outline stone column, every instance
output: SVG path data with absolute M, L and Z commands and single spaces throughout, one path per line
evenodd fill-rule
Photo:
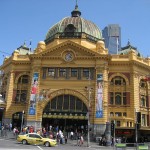
M 5 99 L 6 103 L 7 103 L 6 108 L 4 115 L 4 121 L 5 125 L 7 123 L 8 125 L 11 121 L 12 115 L 12 107 L 11 109 L 12 101 L 13 93 L 14 79 L 14 73 L 12 70 L 9 74 L 7 81 L 6 97 Z

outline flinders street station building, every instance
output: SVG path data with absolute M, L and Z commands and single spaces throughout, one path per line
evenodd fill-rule
M 146 136 L 150 135 L 150 81 L 148 76 L 150 72 L 150 58 L 144 58 L 139 55 L 136 48 L 129 43 L 124 47 L 122 49 L 119 54 L 109 54 L 108 50 L 105 46 L 105 39 L 103 39 L 101 29 L 92 22 L 81 17 L 81 13 L 76 5 L 70 17 L 65 17 L 49 29 L 44 40 L 43 41 L 39 41 L 34 51 L 31 51 L 25 44 L 14 50 L 11 56 L 4 59 L 3 63 L 0 67 L 1 72 L 0 105 L 0 124 L 7 124 L 12 123 L 13 127 L 17 126 L 19 128 L 26 126 L 32 126 L 36 129 L 49 126 L 60 128 L 62 130 L 72 130 L 75 132 L 81 128 L 86 130 L 90 127 L 90 136 L 97 136 L 105 134 L 110 128 L 109 124 L 113 121 L 115 124 L 115 133 L 116 137 L 122 137 L 133 138 L 137 133 L 139 138 L 142 136 Z

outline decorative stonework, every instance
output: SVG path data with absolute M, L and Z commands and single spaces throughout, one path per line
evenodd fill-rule
M 52 93 L 50 89 L 49 92 L 47 94 L 47 98 L 37 102 L 38 108 L 39 106 L 41 111 L 39 112 L 42 116 L 42 112 L 44 111 L 42 111 L 50 100 L 51 100 L 55 97 L 60 95 L 69 94 L 77 97 L 83 101 L 88 108 L 88 99 L 81 93 L 77 91 L 69 89 L 59 89 L 61 90 L 57 90 L 53 92 Z
M 109 78 L 109 82 L 111 82 L 111 81 L 115 76 L 119 76 L 125 79 L 126 83 L 126 85 L 129 85 L 129 80 L 128 79 L 124 74 L 120 73 L 116 73 L 112 74 Z

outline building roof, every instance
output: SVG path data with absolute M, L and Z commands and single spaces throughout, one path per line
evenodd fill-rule
M 21 55 L 24 55 L 32 53 L 31 52 L 30 48 L 26 46 L 26 43 L 24 43 L 24 44 L 17 48 L 18 53 Z
M 92 22 L 85 19 L 81 17 L 81 13 L 78 9 L 78 5 L 76 4 L 75 8 L 71 13 L 71 17 L 66 17 L 64 18 L 49 29 L 46 35 L 45 43 L 47 43 L 56 37 L 54 36 L 56 35 L 62 38 L 69 37 L 74 38 L 72 37 L 80 38 L 83 32 L 84 33 L 86 34 L 86 38 L 88 38 L 92 40 L 97 41 L 101 39 L 102 39 L 102 34 L 99 28 Z
M 117 53 L 122 54 L 127 54 L 132 50 L 134 50 L 137 55 L 141 55 L 140 54 L 136 47 L 132 46 L 130 42 L 131 41 L 128 41 L 126 46 L 121 48 L 121 50 Z

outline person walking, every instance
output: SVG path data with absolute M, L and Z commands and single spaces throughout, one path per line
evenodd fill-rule
M 70 133 L 70 137 L 72 141 L 73 140 L 73 136 L 74 134 L 72 130 Z
M 12 123 L 10 123 L 9 126 L 9 131 L 12 131 Z
M 83 135 L 80 136 L 80 141 L 79 146 L 82 146 L 84 142 Z

